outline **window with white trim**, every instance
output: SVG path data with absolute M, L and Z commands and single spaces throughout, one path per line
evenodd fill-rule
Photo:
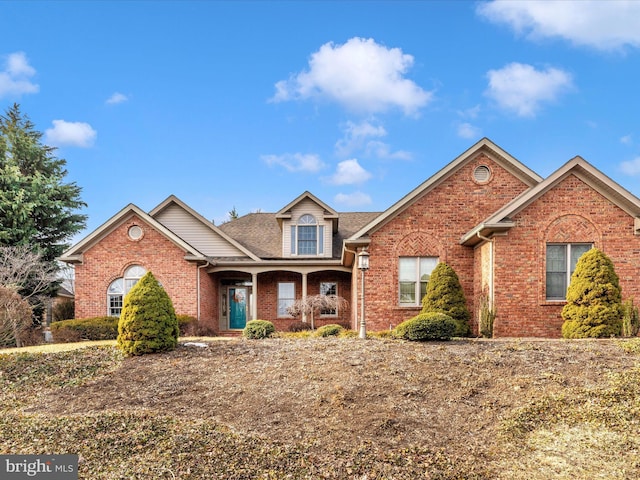
M 126 295 L 137 282 L 146 274 L 146 270 L 142 267 L 138 265 L 131 265 L 125 272 L 123 277 L 115 279 L 108 287 L 107 298 L 107 312 L 109 316 L 120 316 L 123 304 L 123 300 Z
M 428 281 L 433 270 L 438 263 L 438 257 L 399 257 L 399 304 L 402 306 L 419 306 L 425 294 Z
M 320 293 L 321 295 L 337 297 L 337 282 L 320 282 Z M 338 312 L 336 308 L 331 309 L 322 309 L 320 313 L 323 316 L 337 316 Z
M 575 270 L 577 262 L 581 255 L 592 248 L 592 244 L 577 243 L 571 244 L 547 244 L 546 249 L 546 300 L 565 300 L 568 286 L 570 283 L 571 276 Z
M 303 256 L 308 255 L 324 255 L 324 226 L 318 224 L 314 216 L 309 214 L 305 214 L 298 219 L 297 224 L 291 226 L 291 254 Z
M 287 312 L 287 308 L 292 305 L 295 301 L 295 282 L 278 282 L 278 294 L 277 313 L 278 317 L 290 317 L 289 313 Z

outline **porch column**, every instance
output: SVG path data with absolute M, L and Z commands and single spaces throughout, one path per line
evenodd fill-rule
M 252 321 L 258 319 L 257 315 L 258 293 L 258 280 L 257 282 L 258 277 L 257 273 L 252 273 L 252 294 L 253 298 L 251 304 L 251 311 L 250 313 Z
M 307 273 L 302 273 L 302 301 L 306 300 L 307 296 Z M 307 317 L 306 312 L 303 311 L 302 321 L 307 323 Z

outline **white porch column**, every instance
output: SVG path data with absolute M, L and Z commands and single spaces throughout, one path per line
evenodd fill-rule
M 302 273 L 302 298 L 304 301 L 307 297 L 307 273 L 305 272 L 306 273 Z M 303 312 L 302 320 L 303 322 L 307 322 L 307 317 L 306 312 Z
M 251 313 L 251 319 L 254 320 L 258 319 L 257 315 L 258 293 L 258 277 L 257 273 L 252 273 L 252 295 L 251 310 L 250 315 Z

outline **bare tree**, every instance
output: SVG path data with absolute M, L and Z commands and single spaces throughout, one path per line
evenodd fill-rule
M 319 294 L 296 300 L 292 305 L 287 308 L 287 313 L 293 317 L 310 318 L 311 329 L 315 329 L 314 320 L 315 315 L 319 314 L 323 311 L 333 311 L 348 307 L 348 302 L 344 298 L 334 295 L 327 295 Z
M 55 263 L 45 261 L 40 253 L 34 251 L 30 245 L 0 247 L 0 286 L 11 288 L 20 293 L 23 298 L 33 305 L 41 302 L 43 297 L 50 292 L 52 284 L 58 280 L 57 267 Z
M 24 334 L 28 331 L 32 324 L 32 309 L 28 302 L 21 297 L 13 288 L 0 286 L 0 346 L 5 346 L 14 345 L 19 348 L 23 345 L 22 340 Z

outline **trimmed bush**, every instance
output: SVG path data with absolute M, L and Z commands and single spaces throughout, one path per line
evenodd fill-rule
M 311 326 L 310 323 L 306 322 L 299 321 L 291 324 L 289 326 L 287 330 L 290 332 L 301 332 L 311 330 Z
M 448 315 L 438 312 L 429 312 L 427 313 L 422 313 L 410 319 L 403 322 L 396 327 L 393 332 L 393 337 L 414 341 L 444 340 L 448 340 L 452 338 L 457 328 L 457 323 Z
M 124 299 L 123 306 L 118 326 L 118 347 L 127 355 L 142 355 L 148 353 L 168 351 L 176 348 L 178 341 L 179 329 L 178 322 L 172 302 L 151 272 L 147 272 L 133 287 Z
M 115 340 L 118 336 L 118 317 L 106 316 L 104 317 L 99 317 L 71 320 L 66 320 L 54 322 L 50 326 L 54 342 L 59 343 L 75 342 L 85 340 Z
M 329 324 L 318 328 L 315 333 L 316 336 L 321 337 L 337 336 L 341 334 L 344 329 L 341 325 L 335 324 Z
M 266 338 L 272 335 L 275 331 L 275 327 L 273 323 L 268 321 L 262 320 L 252 320 L 247 323 L 245 328 L 243 331 L 243 337 L 250 339 L 261 339 Z
M 599 249 L 592 248 L 579 258 L 569 286 L 567 290 L 567 302 L 562 311 L 562 317 L 564 321 L 562 328 L 562 337 L 567 338 L 597 338 L 617 336 L 621 333 L 623 313 L 619 280 L 611 260 Z
M 468 336 L 471 332 L 469 324 L 469 320 L 471 316 L 466 304 L 466 299 L 458 277 L 453 268 L 441 261 L 434 269 L 427 284 L 426 293 L 422 301 L 422 307 L 421 314 L 432 312 L 437 312 L 445 314 L 455 321 L 456 328 L 453 336 Z

